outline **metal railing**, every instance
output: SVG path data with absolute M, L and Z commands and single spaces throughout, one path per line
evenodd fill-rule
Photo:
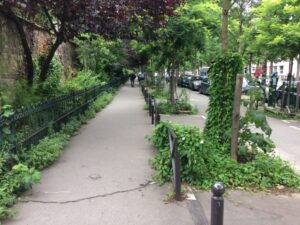
M 33 144 L 37 144 L 39 140 L 46 136 L 50 129 L 59 130 L 62 124 L 66 123 L 72 116 L 77 115 L 85 111 L 88 107 L 97 97 L 101 93 L 108 90 L 113 87 L 119 86 L 120 84 L 125 82 L 127 78 L 121 78 L 109 82 L 104 85 L 98 85 L 84 90 L 76 91 L 63 95 L 41 102 L 32 105 L 28 107 L 16 110 L 13 115 L 6 117 L 4 115 L 0 115 L 0 150 L 7 150 L 12 152 L 16 152 L 20 149 L 29 147 Z
M 178 151 L 177 142 L 177 137 L 173 130 L 170 127 L 168 130 L 168 136 L 170 148 L 170 158 L 172 170 L 173 174 L 171 179 L 175 190 L 175 199 L 178 201 L 182 200 L 181 199 L 181 188 L 180 169 L 180 156 Z
M 160 121 L 160 117 L 159 108 L 156 99 L 149 93 L 147 88 L 145 86 L 141 85 L 141 90 L 143 94 L 146 104 L 148 105 L 149 115 L 151 118 L 151 124 L 158 125 Z

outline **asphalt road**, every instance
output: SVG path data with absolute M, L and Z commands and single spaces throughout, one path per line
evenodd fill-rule
M 300 173 L 300 122 L 293 120 L 284 120 L 276 119 L 268 117 L 267 119 L 271 128 L 273 129 L 272 133 L 271 138 L 275 143 L 276 147 L 275 152 L 282 158 L 291 162 L 292 165 L 294 165 L 296 170 Z M 188 90 L 192 104 L 196 106 L 199 110 L 199 115 L 193 117 L 199 117 L 199 126 L 203 127 L 206 116 L 206 112 L 208 105 L 209 100 L 209 96 L 203 95 L 195 91 Z

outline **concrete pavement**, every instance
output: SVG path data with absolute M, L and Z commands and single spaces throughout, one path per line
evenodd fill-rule
M 133 225 L 208 225 L 210 214 L 210 192 L 194 191 L 195 200 L 187 200 L 180 202 L 164 202 L 165 198 L 170 189 L 170 184 L 160 187 L 153 183 L 151 178 L 154 172 L 150 167 L 148 161 L 154 154 L 155 149 L 145 138 L 153 129 L 147 112 L 143 110 L 144 100 L 138 87 L 131 89 L 127 83 L 119 92 L 111 104 L 80 130 L 77 136 L 73 137 L 59 160 L 50 167 L 42 172 L 42 184 L 35 185 L 31 191 L 26 193 L 14 207 L 18 212 L 16 218 L 3 222 L 7 225 Z M 225 201 L 225 218 L 224 225 L 262 225 L 299 224 L 297 216 L 300 209 L 300 196 L 296 194 L 291 196 L 285 195 L 276 196 L 264 193 L 252 194 L 245 192 L 228 192 Z M 197 120 L 204 122 L 202 116 L 175 117 L 184 122 L 189 123 Z
M 169 189 L 168 185 L 161 187 L 151 183 L 151 178 L 154 172 L 150 167 L 148 161 L 152 157 L 154 150 L 152 146 L 144 137 L 151 132 L 153 127 L 149 122 L 147 112 L 143 110 L 144 102 L 143 98 L 138 87 L 132 88 L 127 84 L 118 93 L 111 104 L 87 124 L 81 128 L 78 135 L 72 138 L 59 160 L 50 167 L 42 172 L 42 184 L 34 185 L 33 190 L 27 193 L 15 207 L 18 213 L 14 219 L 6 221 L 5 225 L 128 225 L 140 224 L 145 225 L 184 224 L 191 225 L 193 222 L 185 202 L 165 204 L 164 199 Z

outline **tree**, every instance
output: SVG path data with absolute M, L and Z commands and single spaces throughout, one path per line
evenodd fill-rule
M 99 74 L 105 72 L 106 72 L 107 68 L 115 66 L 122 67 L 126 67 L 127 63 L 126 58 L 126 51 L 124 43 L 120 40 L 110 41 L 104 40 L 104 38 L 96 34 L 84 33 L 74 39 L 74 41 L 78 47 L 76 49 L 77 54 L 80 61 L 84 68 L 92 70 L 95 74 Z
M 278 58 L 283 59 L 288 59 L 291 61 L 295 58 L 297 58 L 300 64 L 300 58 L 296 57 L 300 54 L 300 29 L 299 25 L 300 21 L 300 6 L 298 1 L 292 0 L 268 0 L 270 1 L 263 0 L 260 6 L 256 8 L 255 13 L 255 17 L 252 22 L 256 27 L 256 31 L 257 35 L 254 41 L 268 53 L 268 59 Z M 289 74 L 292 75 L 292 66 L 290 66 Z
M 168 69 L 170 77 L 170 101 L 172 105 L 176 103 L 175 91 L 176 83 L 176 71 L 187 66 L 196 68 L 199 65 L 201 57 L 201 53 L 205 48 L 206 37 L 209 32 L 205 25 L 209 25 L 213 26 L 207 14 L 208 9 L 214 11 L 215 9 L 212 4 L 188 2 L 184 7 L 178 10 L 178 15 L 170 17 L 167 26 L 159 30 L 158 35 L 158 41 L 154 43 L 157 51 L 152 51 L 158 66 L 158 70 L 163 67 Z
M 52 44 L 43 63 L 39 76 L 41 83 L 47 79 L 47 73 L 52 59 L 58 47 L 64 42 L 71 40 L 82 32 L 87 31 L 95 32 L 100 34 L 106 38 L 125 38 L 123 37 L 131 38 L 138 34 L 139 29 L 151 31 L 158 27 L 163 25 L 166 19 L 166 15 L 173 14 L 175 7 L 183 1 L 179 0 L 112 0 L 108 1 L 102 0 L 22 0 L 18 1 L 12 0 L 4 0 L 0 6 L 1 11 L 7 13 L 29 19 L 34 22 L 39 21 L 37 18 L 41 17 L 45 18 L 43 26 L 48 29 L 55 36 L 55 40 Z M 24 48 L 25 54 L 28 61 L 32 60 L 31 52 Z M 24 27 L 20 26 L 21 32 L 24 32 Z M 132 24 L 137 24 L 140 26 L 132 26 Z M 31 80 L 34 77 L 30 75 Z

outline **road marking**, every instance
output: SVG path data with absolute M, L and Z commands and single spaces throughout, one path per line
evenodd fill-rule
M 290 127 L 299 131 L 300 131 L 300 128 L 298 127 L 292 126 L 288 126 Z
M 206 117 L 202 115 L 201 117 L 204 119 L 208 119 Z
M 281 121 L 288 124 L 290 124 L 290 121 L 284 120 Z
M 186 199 L 191 201 L 195 201 L 196 199 L 195 195 L 192 193 L 187 193 L 187 198 Z
M 195 201 L 196 199 L 195 195 L 194 194 L 192 189 L 190 188 L 192 187 L 187 186 L 187 191 L 186 195 L 187 195 L 186 199 L 191 201 Z

